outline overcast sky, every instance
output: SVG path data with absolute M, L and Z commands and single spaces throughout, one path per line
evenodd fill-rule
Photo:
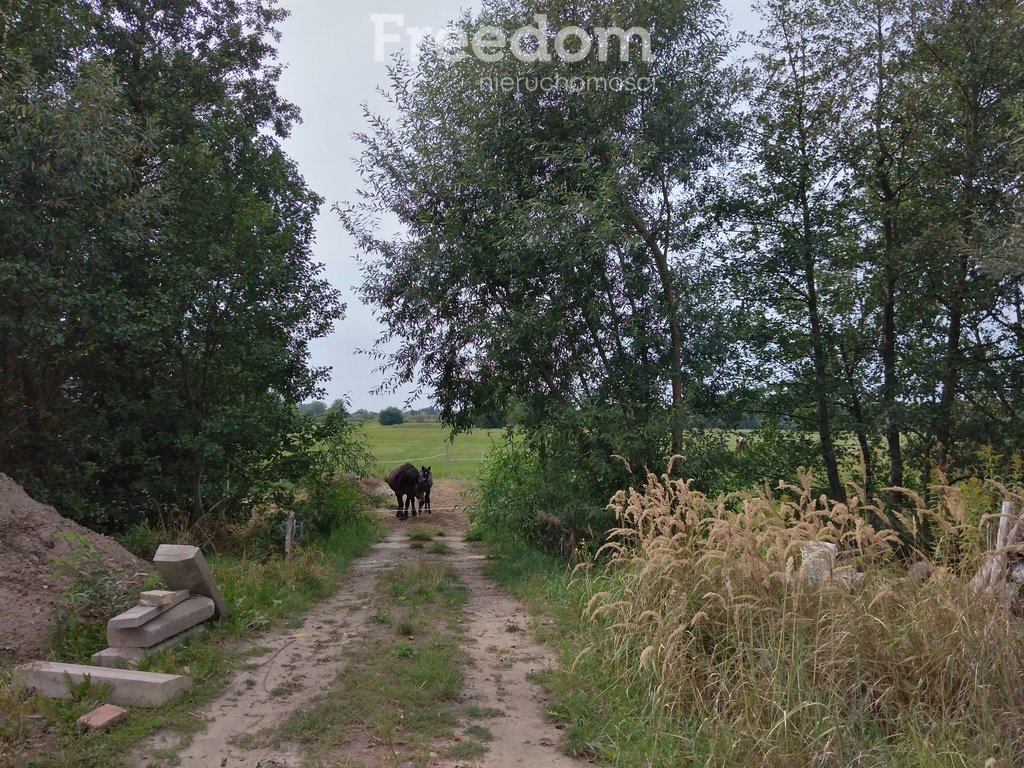
M 379 396 L 370 394 L 385 378 L 374 370 L 378 363 L 356 351 L 371 348 L 380 330 L 369 309 L 360 304 L 353 287 L 361 281 L 354 257 L 355 247 L 330 207 L 337 201 L 354 200 L 359 181 L 353 159 L 360 149 L 351 136 L 364 128 L 361 106 L 365 101 L 378 111 L 384 106 L 375 88 L 386 83 L 386 63 L 375 60 L 375 25 L 370 16 L 384 14 L 403 15 L 407 27 L 441 29 L 464 8 L 478 8 L 480 3 L 463 0 L 281 0 L 292 15 L 281 27 L 280 60 L 287 65 L 280 83 L 280 94 L 301 108 L 303 120 L 285 144 L 286 151 L 295 159 L 308 184 L 327 200 L 318 222 L 315 258 L 326 266 L 325 277 L 341 291 L 348 308 L 346 316 L 337 326 L 333 335 L 312 344 L 312 364 L 334 369 L 326 387 L 329 401 L 347 396 L 353 409 L 377 410 L 392 405 L 403 406 L 408 392 Z M 726 11 L 733 17 L 735 29 L 749 31 L 756 22 L 747 0 L 725 0 Z M 390 56 L 403 45 L 387 42 L 383 51 Z M 386 31 L 398 32 L 397 25 L 387 24 Z M 424 407 L 430 403 L 421 399 L 414 407 Z

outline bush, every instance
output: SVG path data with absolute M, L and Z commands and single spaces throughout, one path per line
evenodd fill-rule
M 384 408 L 379 414 L 378 419 L 380 424 L 385 426 L 402 424 L 405 419 L 403 412 L 399 409 L 395 407 Z
M 806 433 L 799 431 L 783 430 L 771 425 L 763 425 L 755 431 L 739 435 L 722 430 L 688 430 L 683 434 L 682 459 L 675 464 L 675 476 L 692 480 L 694 488 L 710 496 L 729 493 L 743 489 L 761 488 L 766 482 L 773 487 L 781 480 L 795 477 L 802 467 L 819 466 L 820 454 L 816 441 Z M 746 447 L 738 451 L 733 444 L 738 438 L 746 441 Z
M 88 664 L 91 654 L 105 646 L 106 621 L 134 605 L 139 590 L 146 579 L 146 574 L 133 573 L 108 565 L 98 551 L 81 534 L 65 533 L 65 537 L 77 546 L 74 550 L 55 560 L 54 576 L 68 581 L 68 586 L 54 607 L 55 628 L 52 649 L 57 659 Z
M 599 544 L 614 521 L 605 506 L 607 496 L 600 492 L 595 494 L 580 474 L 542 461 L 538 452 L 519 440 L 511 437 L 493 448 L 481 467 L 481 501 L 469 512 L 474 535 L 493 541 L 508 540 L 524 542 L 574 561 Z

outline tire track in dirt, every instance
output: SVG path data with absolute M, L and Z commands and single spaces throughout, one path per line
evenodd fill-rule
M 566 756 L 559 751 L 561 733 L 544 719 L 544 691 L 527 676 L 555 662 L 553 651 L 534 640 L 528 631 L 529 617 L 521 603 L 506 595 L 483 574 L 486 547 L 461 540 L 467 524 L 457 481 L 435 481 L 432 503 L 439 512 L 402 523 L 386 512 L 380 513 L 389 536 L 354 563 L 346 580 L 335 596 L 314 606 L 298 630 L 269 632 L 254 641 L 250 647 L 258 652 L 230 681 L 226 693 L 196 714 L 207 726 L 187 743 L 177 735 L 156 737 L 136 753 L 134 763 L 139 767 L 173 764 L 188 768 L 256 768 L 260 766 L 295 768 L 302 764 L 297 746 L 288 744 L 249 748 L 243 738 L 280 723 L 309 704 L 333 683 L 345 664 L 345 650 L 359 641 L 373 614 L 373 595 L 378 575 L 392 567 L 420 558 L 452 567 L 471 596 L 464 612 L 471 665 L 466 669 L 462 703 L 503 712 L 486 722 L 494 737 L 487 754 L 476 760 L 431 759 L 430 765 L 445 768 L 480 765 L 490 768 L 569 768 L 586 764 Z M 434 555 L 411 549 L 406 531 L 416 522 L 443 530 L 449 553 Z M 382 752 L 379 765 L 387 762 Z

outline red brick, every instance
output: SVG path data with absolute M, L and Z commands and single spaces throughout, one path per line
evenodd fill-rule
M 78 722 L 94 730 L 105 730 L 126 718 L 129 713 L 126 709 L 110 704 L 104 704 L 84 715 L 79 718 Z

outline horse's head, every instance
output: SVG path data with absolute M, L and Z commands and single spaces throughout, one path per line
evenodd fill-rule
M 418 489 L 429 489 L 432 485 L 431 466 L 421 466 L 420 471 L 419 471 L 417 483 Z

